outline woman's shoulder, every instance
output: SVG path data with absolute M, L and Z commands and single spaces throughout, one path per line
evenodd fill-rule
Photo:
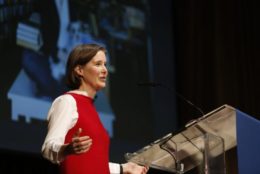
M 69 93 L 65 93 L 61 95 L 54 99 L 53 104 L 58 103 L 64 103 L 64 102 L 66 103 L 70 102 L 68 103 L 75 102 L 75 100 L 71 94 Z

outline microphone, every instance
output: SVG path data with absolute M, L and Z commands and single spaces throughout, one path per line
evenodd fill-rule
M 174 93 L 175 94 L 182 100 L 186 103 L 187 103 L 194 108 L 195 108 L 203 117 L 204 113 L 201 108 L 192 103 L 191 101 L 187 99 L 182 95 L 176 91 L 169 87 L 161 83 L 157 82 L 140 82 L 139 81 L 138 86 L 143 86 L 158 87 L 156 86 L 161 87 L 167 89 L 169 91 Z M 195 122 L 192 121 L 191 123 L 189 121 L 188 125 L 185 126 L 187 127 Z
M 182 95 L 172 88 L 169 87 L 169 86 L 162 84 L 164 83 L 154 82 L 140 82 L 139 81 L 138 86 L 142 86 L 159 87 L 164 88 L 168 90 L 170 92 L 172 92 L 177 96 L 183 101 L 188 104 L 194 108 L 200 113 L 203 118 L 204 114 L 204 113 L 201 108 L 192 103 L 191 101 L 187 99 Z M 164 150 L 168 152 L 175 160 L 175 168 L 179 170 L 179 171 L 183 171 L 184 165 L 183 163 L 179 163 L 176 159 L 176 158 L 169 147 L 167 147 L 167 142 L 171 140 L 171 139 L 174 135 L 175 134 L 171 134 L 170 138 L 168 138 L 164 141 L 162 143 L 161 142 L 159 147 Z M 199 119 L 195 119 L 188 122 L 185 126 L 186 128 L 198 122 L 200 118 Z M 202 150 L 198 148 L 197 147 L 185 134 L 181 134 L 192 144 L 200 151 Z M 200 127 L 198 126 L 197 126 L 198 128 Z
M 163 85 L 161 83 L 151 82 L 139 82 L 138 85 L 141 86 L 149 86 L 154 87 Z

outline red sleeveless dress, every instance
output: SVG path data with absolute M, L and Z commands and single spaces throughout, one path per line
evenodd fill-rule
M 78 155 L 71 155 L 67 156 L 65 160 L 61 163 L 60 168 L 61 174 L 109 174 L 109 137 L 107 132 L 103 126 L 101 121 L 96 110 L 92 99 L 86 96 L 72 93 L 66 93 L 73 96 L 76 102 L 78 114 L 78 118 L 77 122 L 74 127 L 69 130 L 67 134 L 65 139 L 65 143 L 69 143 L 71 140 L 75 132 L 80 128 L 82 128 L 81 136 L 86 135 L 92 138 L 92 145 L 89 151 L 85 153 Z

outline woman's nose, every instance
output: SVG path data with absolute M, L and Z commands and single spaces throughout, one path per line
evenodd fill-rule
M 106 65 L 103 65 L 102 71 L 103 73 L 107 73 L 108 70 L 107 69 Z

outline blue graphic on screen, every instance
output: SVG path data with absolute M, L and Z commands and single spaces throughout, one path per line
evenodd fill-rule
M 23 122 L 29 125 L 36 121 L 46 121 L 47 114 L 53 100 L 55 98 L 68 90 L 65 85 L 64 80 L 66 63 L 69 53 L 77 44 L 86 43 L 97 43 L 102 45 L 108 50 L 107 55 L 108 72 L 113 75 L 117 70 L 115 63 L 115 58 L 118 52 L 122 53 L 128 45 L 135 47 L 146 52 L 145 19 L 145 10 L 139 7 L 144 7 L 144 3 L 140 2 L 138 7 L 134 4 L 120 3 L 121 2 L 114 3 L 105 0 L 101 1 L 90 1 L 46 0 L 34 1 L 32 0 L 24 2 L 26 12 L 22 17 L 16 18 L 15 33 L 15 44 L 21 51 L 20 57 L 21 61 L 21 66 L 15 78 L 9 88 L 6 96 L 10 103 L 10 107 L 11 121 L 15 123 Z M 102 121 L 110 136 L 114 137 L 114 124 L 116 117 L 110 101 L 110 82 L 108 77 L 107 87 L 98 93 L 95 102 L 96 107 Z M 34 152 L 39 149 L 40 141 L 35 148 L 24 150 Z M 18 147 L 14 144 L 8 148 L 19 150 L 27 147 Z M 44 132 L 38 136 L 43 138 Z

